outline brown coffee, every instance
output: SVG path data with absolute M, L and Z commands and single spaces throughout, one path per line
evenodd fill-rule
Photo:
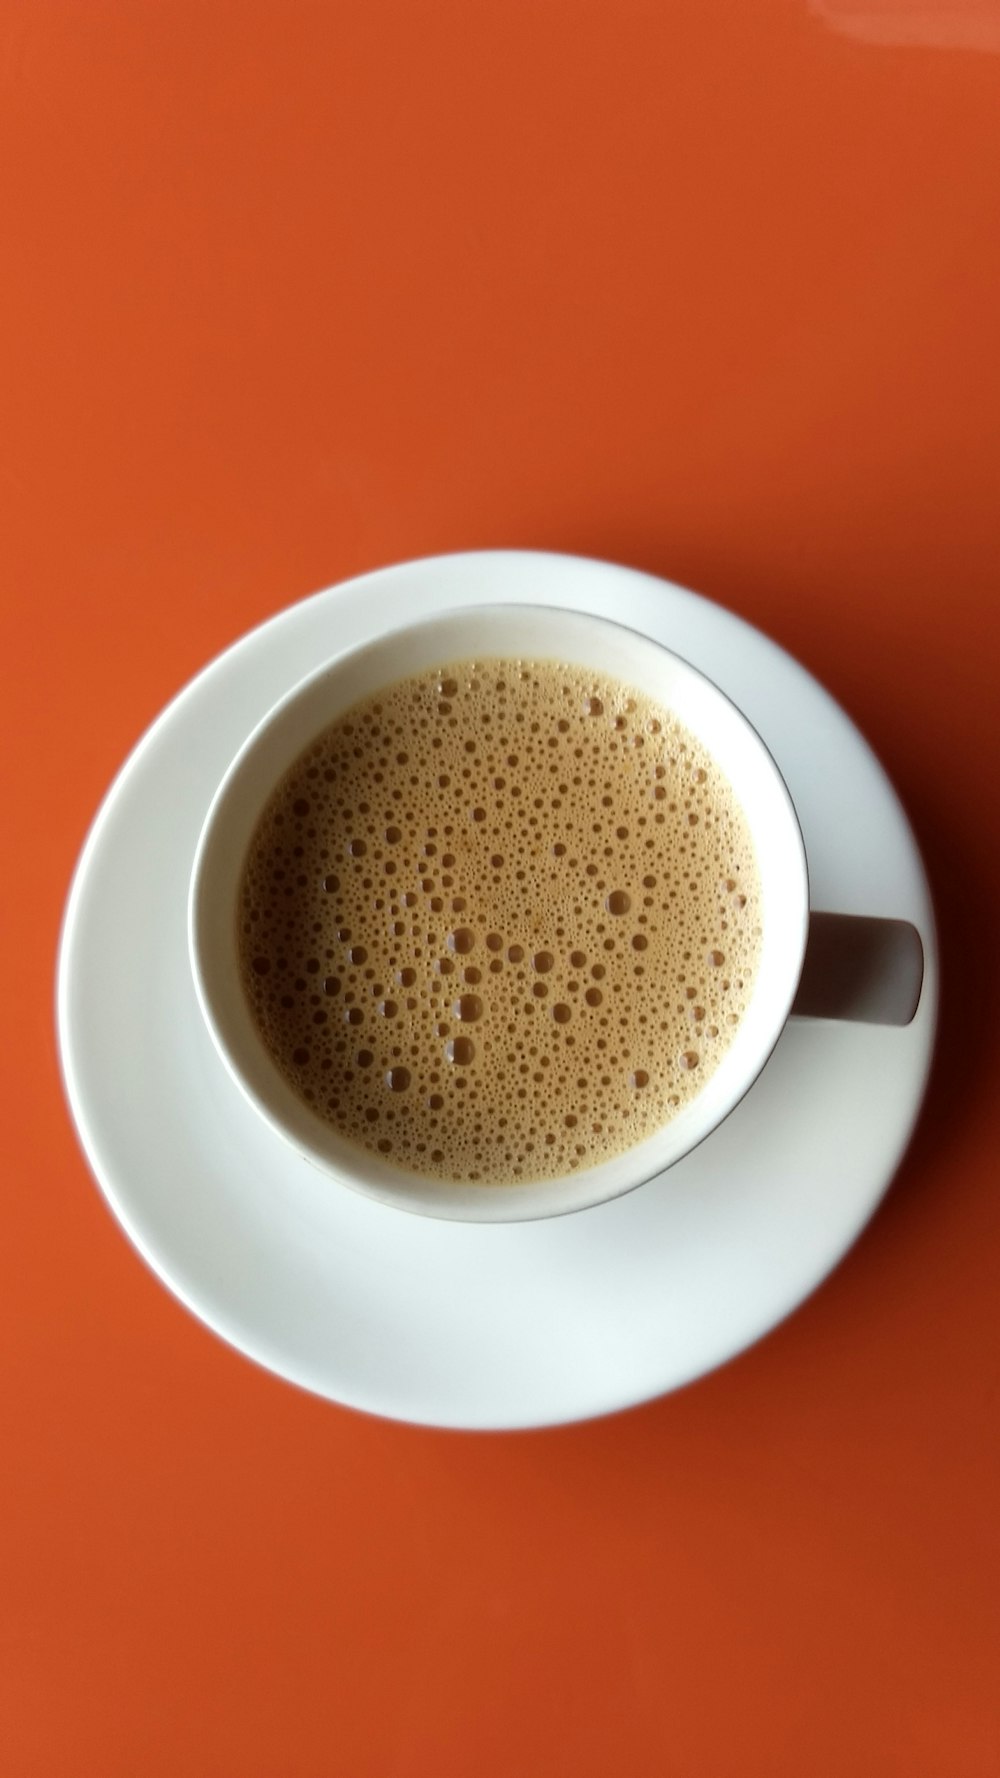
M 759 888 L 749 827 L 731 788 L 704 749 L 666 709 L 621 683 L 555 662 L 461 662 L 393 685 L 333 722 L 299 758 L 268 802 L 249 848 L 240 895 L 240 951 L 246 992 L 260 1033 L 277 1066 L 308 1105 L 345 1137 L 404 1169 L 447 1180 L 505 1182 L 556 1177 L 606 1160 L 653 1133 L 699 1091 L 727 1049 L 748 1001 L 760 948 Z

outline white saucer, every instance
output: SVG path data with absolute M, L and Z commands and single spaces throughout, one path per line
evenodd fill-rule
M 844 713 L 796 662 L 744 622 L 690 593 L 631 570 L 559 556 L 497 552 L 412 562 L 329 589 L 271 620 L 218 658 L 168 707 L 126 763 L 100 811 L 83 852 L 67 906 L 59 968 L 58 1025 L 66 1089 L 82 1145 L 112 1209 L 145 1259 L 178 1298 L 228 1342 L 283 1377 L 338 1402 L 406 1421 L 463 1428 L 531 1427 L 571 1421 L 635 1404 L 691 1380 L 748 1346 L 802 1301 L 848 1249 L 885 1192 L 914 1124 L 929 1068 L 937 1010 L 936 946 L 929 892 L 913 836 L 881 767 Z M 196 1005 L 186 949 L 186 896 L 195 843 L 212 794 L 246 734 L 278 697 L 323 660 L 394 625 L 450 606 L 491 601 L 535 601 L 593 611 L 646 631 L 699 667 L 741 706 L 773 752 L 796 802 L 807 846 L 814 908 L 908 919 L 921 932 L 927 966 L 917 1018 L 905 1029 L 793 1019 L 752 1093 L 701 1147 L 653 1182 L 610 1204 L 551 1221 L 495 1226 L 451 1224 L 401 1213 L 334 1186 L 282 1144 L 249 1107 L 219 1062 Z

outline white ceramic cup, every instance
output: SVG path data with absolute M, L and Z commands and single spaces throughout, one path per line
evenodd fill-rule
M 494 605 L 461 609 L 393 632 L 331 660 L 292 690 L 266 715 L 236 756 L 212 802 L 198 843 L 189 902 L 189 946 L 196 991 L 207 1025 L 226 1067 L 255 1110 L 300 1153 L 340 1184 L 402 1209 L 462 1221 L 518 1221 L 566 1213 L 617 1197 L 664 1171 L 709 1135 L 752 1086 L 774 1047 L 791 1010 L 801 972 L 809 923 L 808 877 L 802 834 L 787 787 L 762 739 L 730 700 L 697 670 L 650 638 L 607 620 L 570 610 L 528 605 Z M 610 1159 L 560 1179 L 503 1184 L 450 1185 L 392 1165 L 342 1137 L 292 1090 L 265 1047 L 246 1000 L 238 959 L 238 900 L 244 861 L 261 811 L 289 767 L 320 732 L 360 700 L 400 679 L 462 659 L 550 660 L 591 669 L 653 697 L 677 716 L 713 757 L 733 788 L 751 827 L 760 881 L 763 937 L 754 990 L 733 1041 L 700 1093 L 654 1134 Z

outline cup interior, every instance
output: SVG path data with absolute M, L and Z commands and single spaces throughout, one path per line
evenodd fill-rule
M 707 1136 L 747 1092 L 766 1061 L 789 1014 L 801 970 L 808 923 L 808 881 L 802 836 L 788 790 L 761 738 L 728 698 L 699 672 L 653 639 L 604 619 L 570 610 L 517 604 L 464 608 L 393 632 L 329 661 L 291 691 L 261 722 L 234 759 L 209 809 L 196 853 L 189 905 L 189 945 L 196 990 L 210 1033 L 229 1072 L 255 1109 L 303 1156 L 343 1184 L 398 1208 L 460 1221 L 515 1221 L 566 1213 L 618 1196 L 664 1171 Z M 262 809 L 285 773 L 316 735 L 363 698 L 403 678 L 460 659 L 550 660 L 600 671 L 666 705 L 706 748 L 728 779 L 751 824 L 761 890 L 763 938 L 755 986 L 734 1040 L 701 1091 L 656 1133 L 615 1157 L 562 1179 L 508 1184 L 451 1185 L 411 1173 L 345 1140 L 298 1097 L 275 1065 L 258 1032 L 246 1002 L 239 968 L 237 907 L 244 861 Z

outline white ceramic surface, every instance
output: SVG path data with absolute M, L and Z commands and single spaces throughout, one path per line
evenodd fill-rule
M 673 1165 L 709 1135 L 751 1087 L 781 1034 L 798 986 L 808 926 L 809 892 L 802 836 L 784 781 L 758 735 L 722 693 L 678 656 L 632 628 L 557 606 L 491 605 L 471 606 L 404 627 L 359 649 L 348 649 L 288 693 L 245 742 L 213 799 L 195 856 L 188 930 L 196 992 L 221 1058 L 255 1110 L 332 1179 L 398 1208 L 460 1221 L 513 1221 L 572 1212 L 620 1196 Z M 557 1180 L 511 1184 L 448 1185 L 401 1170 L 347 1141 L 303 1102 L 275 1067 L 248 1009 L 237 954 L 238 907 L 243 865 L 262 807 L 294 761 L 328 724 L 363 698 L 402 678 L 464 659 L 543 659 L 591 669 L 662 702 L 706 748 L 734 789 L 754 837 L 764 935 L 751 998 L 734 1040 L 699 1094 L 653 1136 L 605 1162 Z
M 759 633 L 709 602 L 648 575 L 569 557 L 493 552 L 412 562 L 347 583 L 296 605 L 236 644 L 187 687 L 147 733 L 111 789 L 85 845 L 67 906 L 59 965 L 58 1024 L 66 1090 L 84 1150 L 115 1215 L 162 1281 L 219 1335 L 277 1374 L 339 1402 L 404 1420 L 469 1429 L 537 1426 L 587 1417 L 645 1400 L 711 1369 L 762 1335 L 807 1296 L 849 1247 L 883 1195 L 911 1132 L 926 1081 L 937 1014 L 936 942 L 926 881 L 906 819 L 880 766 L 846 716 L 806 672 Z M 500 1226 L 463 1225 L 416 1217 L 337 1189 L 256 1116 L 219 1060 L 200 1014 L 187 961 L 186 894 L 199 832 L 214 792 L 243 739 L 280 696 L 331 655 L 409 621 L 468 603 L 521 602 L 560 605 L 612 617 L 656 638 L 698 667 L 743 709 L 780 765 L 802 822 L 815 907 L 907 919 L 920 930 L 926 961 L 918 1016 L 905 1028 L 791 1019 L 754 1089 L 712 1136 L 670 1170 L 627 1196 L 571 1216 Z

